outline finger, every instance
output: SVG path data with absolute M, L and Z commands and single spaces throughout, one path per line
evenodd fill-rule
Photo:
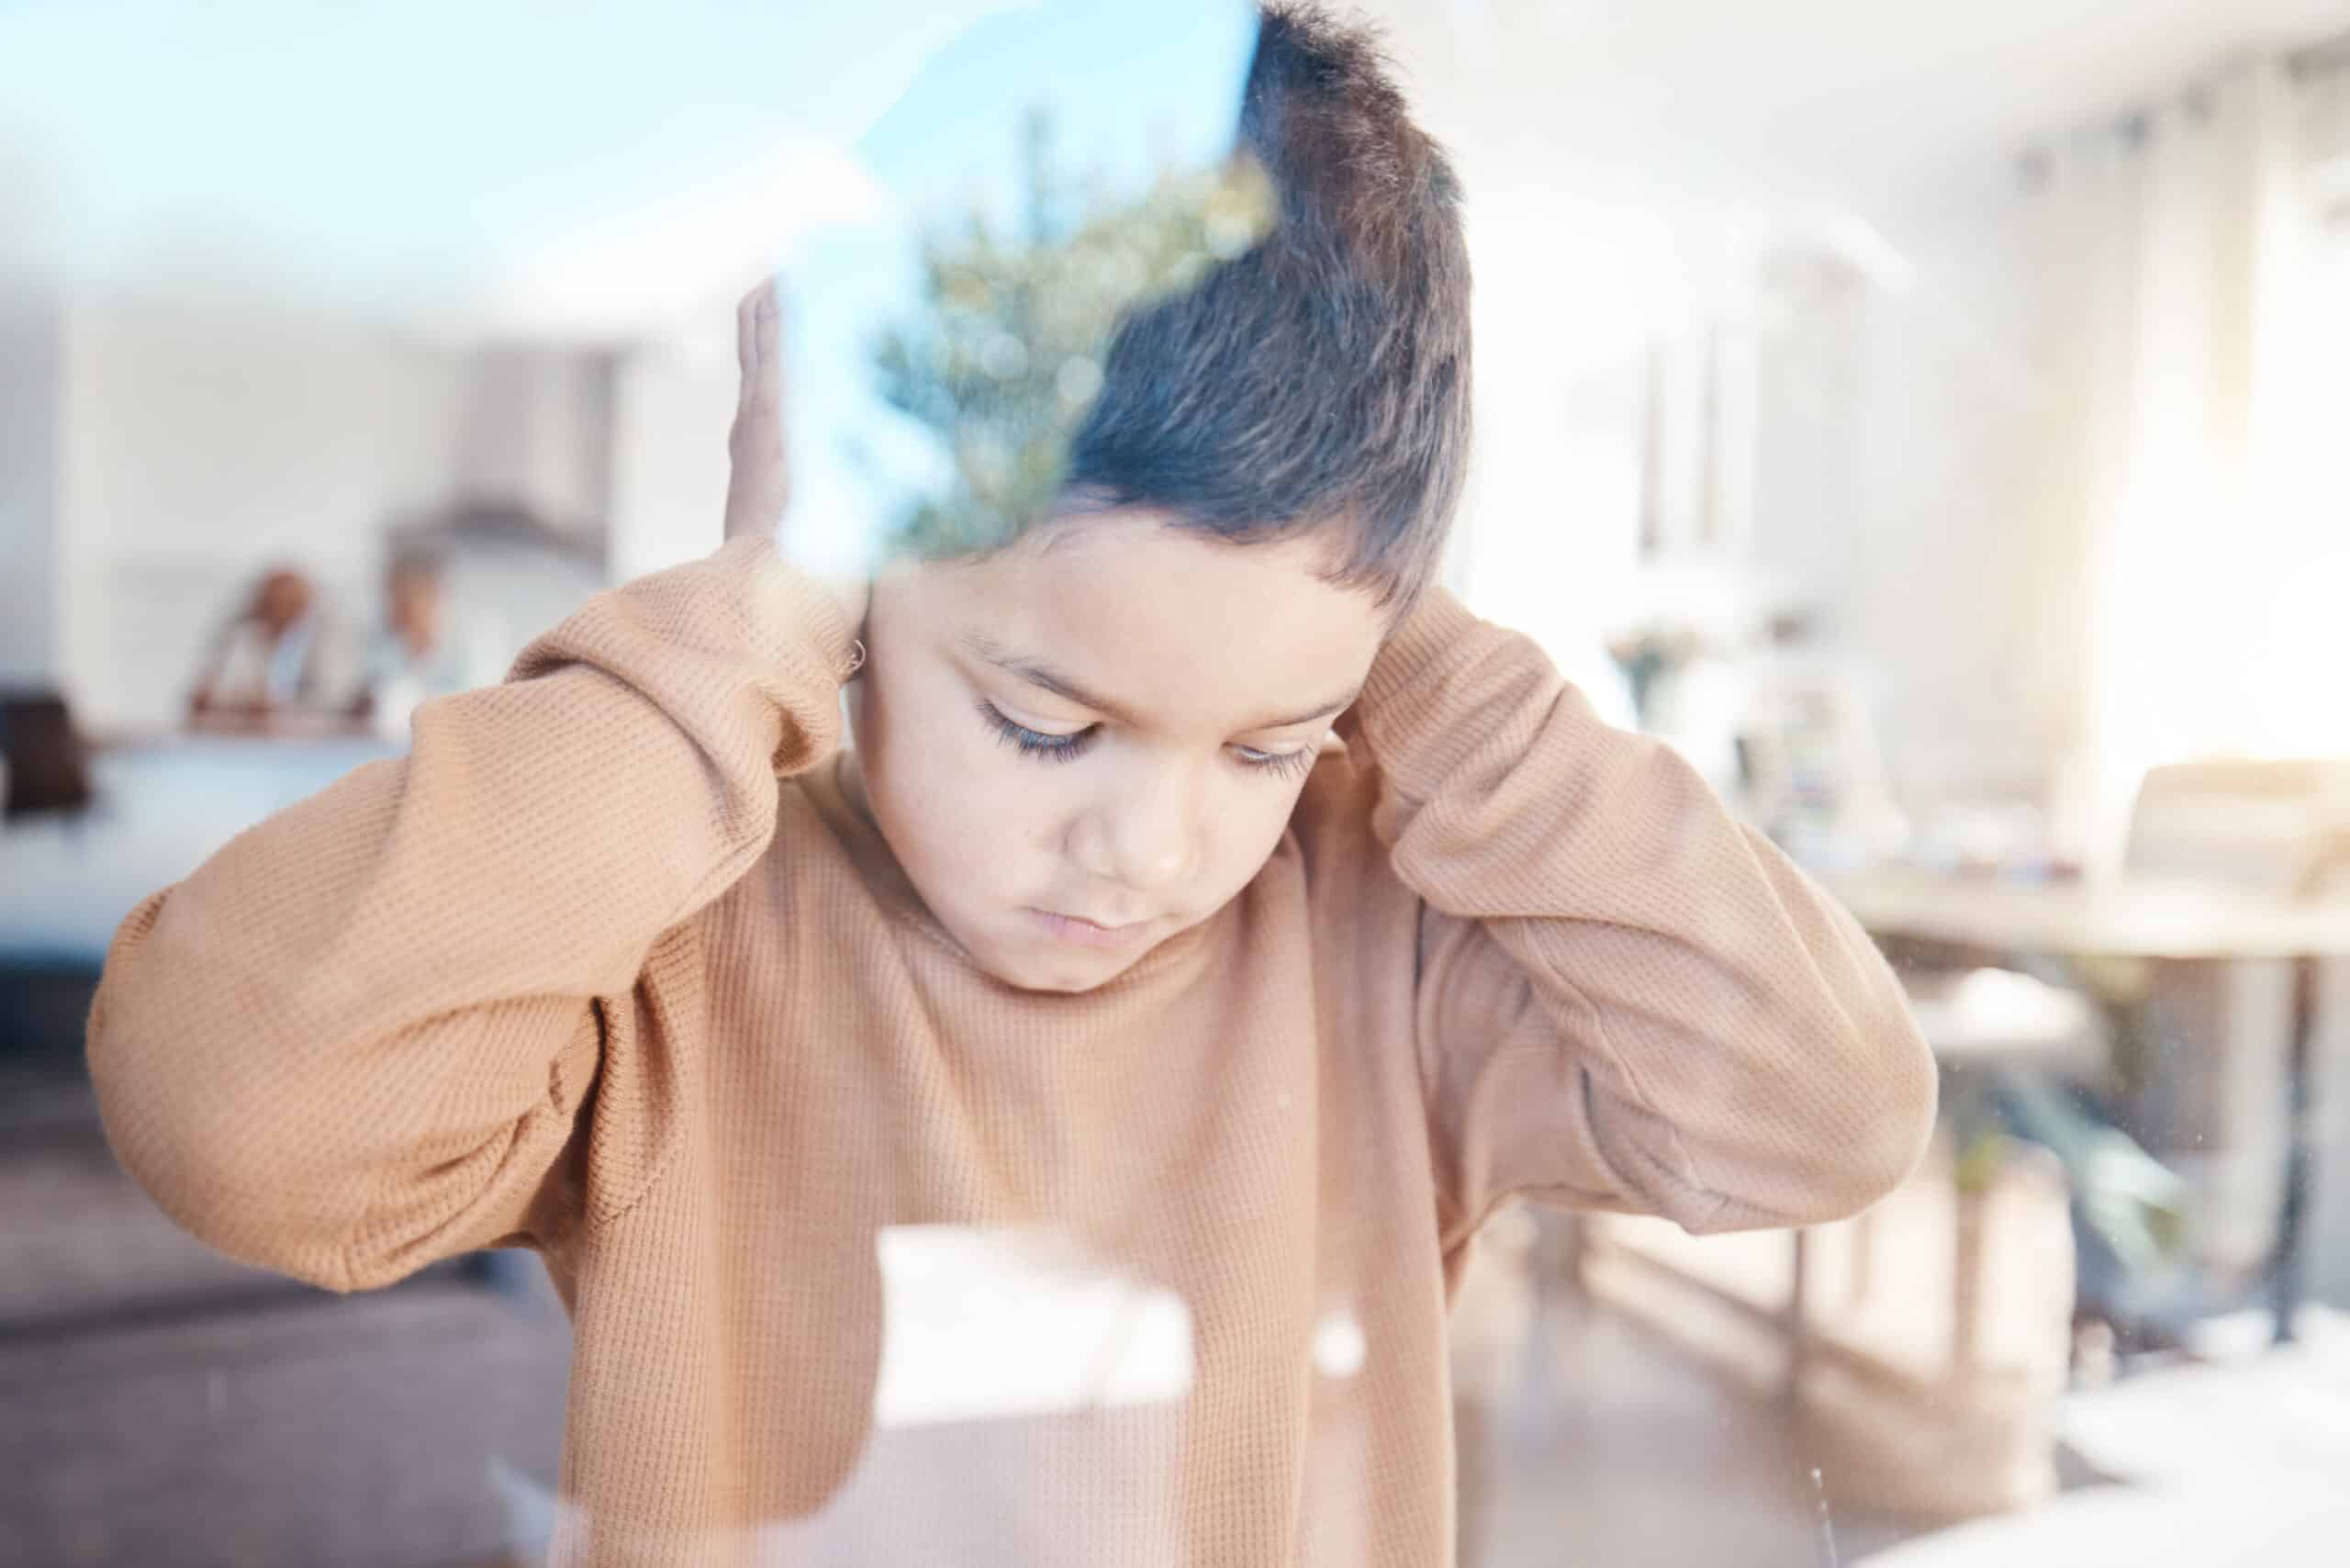
M 776 297 L 773 278 L 761 278 L 738 299 L 735 315 L 738 369 L 747 386 L 770 358 L 775 336 L 772 323 Z
M 772 280 L 755 291 L 751 320 L 752 364 L 744 373 L 742 385 L 747 406 L 755 408 L 772 420 L 780 420 L 782 364 L 779 349 L 780 318 L 779 298 Z
M 779 288 L 776 279 L 770 278 L 755 290 L 754 328 L 757 361 L 763 372 L 771 376 L 779 369 L 778 347 L 780 322 L 780 306 Z

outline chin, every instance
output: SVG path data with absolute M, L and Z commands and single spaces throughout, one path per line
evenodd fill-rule
M 1020 990 L 1047 993 L 1079 994 L 1094 990 L 1113 980 L 1133 966 L 1133 958 L 1096 964 L 1033 961 L 989 966 L 990 971 L 999 980 Z
M 1080 994 L 1099 988 L 1120 977 L 1150 950 L 1117 956 L 1042 952 L 1025 948 L 979 950 L 968 948 L 984 969 L 995 979 L 1018 990 L 1042 993 Z

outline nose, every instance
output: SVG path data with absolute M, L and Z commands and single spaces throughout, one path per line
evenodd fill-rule
M 1195 769 L 1171 764 L 1125 770 L 1108 784 L 1111 792 L 1080 815 L 1073 826 L 1070 846 L 1071 857 L 1089 876 L 1147 894 L 1179 885 L 1197 869 L 1203 849 L 1203 782 Z

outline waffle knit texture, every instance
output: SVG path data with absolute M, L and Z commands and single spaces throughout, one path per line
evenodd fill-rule
M 1466 1244 L 1505 1199 L 1662 1215 L 1695 1232 L 1818 1223 L 1863 1209 L 1911 1169 L 1930 1129 L 1935 1074 L 1893 977 L 1859 928 L 1661 745 L 1604 725 L 1534 644 L 1432 592 L 1391 638 L 1268 864 L 1233 902 L 1093 993 L 1027 994 L 977 971 L 930 917 L 835 778 L 851 630 L 822 589 L 750 540 L 599 597 L 527 650 L 507 684 L 425 704 L 408 758 L 373 764 L 246 833 L 122 924 L 90 1023 L 89 1061 L 120 1159 L 178 1221 L 224 1252 L 342 1291 L 384 1285 L 448 1255 L 500 1244 L 541 1250 L 572 1313 L 576 1337 L 555 1555 L 562 1562 L 1440 1565 L 1452 1560 L 1452 1462 L 1445 1308 Z

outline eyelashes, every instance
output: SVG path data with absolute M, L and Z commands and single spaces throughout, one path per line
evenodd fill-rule
M 1310 772 L 1318 758 L 1318 747 L 1308 746 L 1293 752 L 1277 754 L 1255 752 L 1242 747 L 1240 760 L 1245 767 L 1277 778 L 1297 778 Z
M 977 702 L 978 712 L 1002 743 L 1013 747 L 1024 756 L 1050 762 L 1069 762 L 1090 749 L 1099 732 L 1097 725 L 1067 734 L 1047 734 L 1017 723 L 983 698 Z M 1317 758 L 1317 748 L 1306 747 L 1292 753 L 1265 753 L 1236 746 L 1237 760 L 1243 768 L 1272 777 L 1293 778 L 1310 771 Z
M 1046 734 L 1019 724 L 1008 718 L 983 698 L 976 704 L 983 720 L 994 730 L 1000 740 L 1026 756 L 1052 761 L 1069 761 L 1089 749 L 1096 731 L 1091 727 L 1066 735 Z

